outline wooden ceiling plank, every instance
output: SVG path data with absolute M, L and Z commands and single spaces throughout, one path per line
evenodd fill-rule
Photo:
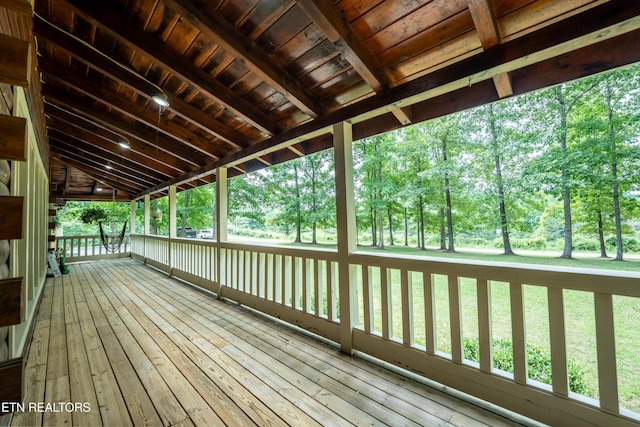
M 103 85 L 90 87 L 88 81 L 60 68 L 58 64 L 41 57 L 39 61 L 39 67 L 41 71 L 47 72 L 59 79 L 64 81 L 86 95 L 115 108 L 124 114 L 140 119 L 148 125 L 200 151 L 204 154 L 211 157 L 220 157 L 221 153 L 214 154 L 209 151 L 210 143 L 182 126 L 178 126 L 166 119 L 162 121 L 146 107 L 142 107 L 132 101 L 113 96 L 113 91 L 106 89 Z M 101 72 L 118 82 L 135 89 L 133 83 L 125 83 L 117 74 L 124 74 L 123 78 L 131 78 L 132 73 L 121 71 L 125 68 L 101 55 L 97 55 L 98 60 L 101 64 L 92 63 L 83 58 L 83 53 L 92 53 L 96 56 L 94 50 L 63 32 L 55 32 L 55 27 L 47 25 L 46 21 L 39 20 L 39 35 L 57 46 L 61 47 L 71 55 L 90 66 L 95 67 Z M 146 93 L 136 89 L 138 93 L 142 94 Z M 151 103 L 156 108 L 161 108 Z
M 153 96 L 162 93 L 162 89 L 137 73 L 133 70 L 123 65 L 118 63 L 86 42 L 78 38 L 44 19 L 36 14 L 33 19 L 33 30 L 34 34 L 60 48 L 81 62 L 98 70 L 112 79 L 121 83 L 129 87 L 150 100 Z
M 390 81 L 382 66 L 375 56 L 369 51 L 331 0 L 297 0 L 298 4 L 305 13 L 320 29 L 330 42 L 334 43 L 346 59 L 356 71 L 376 93 L 390 86 Z
M 51 157 L 58 159 L 60 161 L 66 165 L 74 168 L 80 171 L 96 181 L 102 182 L 105 184 L 122 191 L 131 197 L 137 191 L 141 191 L 136 187 L 132 187 L 111 179 L 103 177 L 100 171 L 95 168 L 86 165 L 81 162 L 68 157 L 63 154 L 55 152 L 51 152 Z
M 237 60 L 241 60 L 246 67 L 259 76 L 268 84 L 286 97 L 302 111 L 314 118 L 326 113 L 326 107 L 306 88 L 287 72 L 278 66 L 262 49 L 249 39 L 219 14 L 211 12 L 211 8 L 191 0 L 163 0 L 164 4 L 175 11 L 199 30 L 218 43 L 226 51 L 232 54 Z
M 65 176 L 65 180 L 64 185 L 63 194 L 65 194 L 70 191 L 71 185 L 71 177 L 72 179 L 71 167 L 67 166 Z
M 87 96 L 116 110 L 121 113 L 130 117 L 171 138 L 200 152 L 211 158 L 219 158 L 225 154 L 219 147 L 213 144 L 184 127 L 177 124 L 166 118 L 159 115 L 158 106 L 152 103 L 153 109 L 138 104 L 121 96 L 113 96 L 113 91 L 105 85 L 99 85 L 92 82 L 88 79 L 82 78 L 63 69 L 53 62 L 44 58 L 40 58 L 40 70 Z M 218 148 L 214 153 L 212 148 Z
M 112 132 L 108 129 L 95 122 L 66 110 L 52 103 L 45 103 L 46 114 L 51 117 L 63 121 L 92 134 L 107 142 L 118 143 L 124 138 L 130 147 L 126 149 L 118 146 L 118 148 L 157 163 L 152 163 L 154 168 L 170 176 L 174 176 L 177 173 L 183 173 L 191 168 L 191 165 L 163 151 L 152 150 L 148 143 L 139 140 L 133 137 L 126 138 Z M 112 135 L 117 135 L 116 139 Z
M 106 31 L 119 42 L 128 46 L 149 59 L 165 68 L 176 77 L 188 82 L 208 97 L 214 100 L 256 128 L 269 135 L 277 134 L 281 130 L 279 124 L 267 114 L 213 78 L 206 72 L 184 58 L 170 53 L 161 41 L 149 34 L 134 27 L 128 20 L 102 1 L 96 0 L 89 2 L 82 0 L 60 0 L 60 2 L 71 7 L 84 19 Z
M 79 61 L 109 77 L 148 99 L 160 92 L 164 93 L 161 88 L 150 82 L 139 74 L 98 51 L 69 33 L 44 20 L 36 15 L 34 19 L 34 31 L 38 36 L 59 47 Z M 177 96 L 170 93 L 165 93 L 170 104 L 167 109 L 199 127 L 231 144 L 235 148 L 242 148 L 251 144 L 245 137 L 217 120 L 189 104 Z
M 78 114 L 86 116 L 100 124 L 117 130 L 146 143 L 146 151 L 163 151 L 181 160 L 196 166 L 202 164 L 202 159 L 196 156 L 192 150 L 172 139 L 165 137 L 147 126 L 132 124 L 117 115 L 98 108 L 62 90 L 50 86 L 42 88 L 45 99 L 49 99 L 56 104 L 62 105 Z
M 138 173 L 131 173 L 118 168 L 117 164 L 111 164 L 112 168 L 107 168 L 109 162 L 98 156 L 82 149 L 73 143 L 73 139 L 57 134 L 53 138 L 53 144 L 51 144 L 51 151 L 77 160 L 88 166 L 94 167 L 97 171 L 102 171 L 102 176 L 107 177 L 111 176 L 119 182 L 128 183 L 135 186 L 147 187 L 154 182 Z
M 104 159 L 104 163 L 110 162 L 124 167 L 131 171 L 134 175 L 138 174 L 141 178 L 150 178 L 156 181 L 160 181 L 165 180 L 172 176 L 160 173 L 155 169 L 153 164 L 143 164 L 114 151 L 110 151 L 108 143 L 103 144 L 90 134 L 72 126 L 59 121 L 49 128 L 49 134 L 51 139 L 62 141 L 72 145 L 76 145 L 78 148 L 91 154 L 98 155 Z

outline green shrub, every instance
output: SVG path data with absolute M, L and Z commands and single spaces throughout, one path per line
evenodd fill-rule
M 572 246 L 573 250 L 579 251 L 594 252 L 600 252 L 600 245 L 598 239 L 594 238 L 586 237 L 578 235 L 574 235 L 572 241 Z
M 545 351 L 534 345 L 526 344 L 528 372 L 528 378 L 548 384 L 552 384 L 551 356 L 549 352 Z M 507 372 L 513 372 L 513 350 L 511 341 L 504 339 L 497 339 L 492 341 L 493 361 L 493 367 Z M 588 394 L 585 379 L 585 374 L 582 368 L 570 359 L 567 366 L 568 370 L 569 386 L 570 391 L 584 395 Z M 479 362 L 479 340 L 476 338 L 464 338 L 464 358 L 474 362 Z
M 624 252 L 630 253 L 636 253 L 640 252 L 640 243 L 637 239 L 625 237 L 623 235 L 623 248 Z M 614 235 L 605 239 L 605 243 L 607 250 L 612 252 L 616 250 L 616 239 Z

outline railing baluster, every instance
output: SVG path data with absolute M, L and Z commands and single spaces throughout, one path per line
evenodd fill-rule
M 388 340 L 392 336 L 391 334 L 392 328 L 390 312 L 391 308 L 391 299 L 389 281 L 389 270 L 385 267 L 380 267 L 381 296 L 382 322 L 382 333 L 383 339 Z
M 462 362 L 462 333 L 461 322 L 460 303 L 459 282 L 459 278 L 455 276 L 449 275 L 448 280 L 449 307 L 450 327 L 452 360 L 456 362 Z
M 370 274 L 370 266 L 363 264 L 361 267 L 362 275 L 363 295 L 364 325 L 364 329 L 367 334 L 371 333 L 373 329 L 373 305 L 372 284 Z
M 299 278 L 298 257 L 292 256 L 291 259 L 291 306 L 295 309 L 300 308 L 300 282 Z
M 329 320 L 334 321 L 336 320 L 336 310 L 337 278 L 337 274 L 336 276 L 337 269 L 333 262 L 328 262 L 327 265 L 328 269 L 327 280 L 327 289 L 328 311 L 328 316 Z
M 403 334 L 403 344 L 407 346 L 412 346 L 414 343 L 413 308 L 413 302 L 412 287 L 409 280 L 411 273 L 404 269 L 401 269 L 401 290 Z
M 594 293 L 595 314 L 597 349 L 598 371 L 598 378 L 600 402 L 600 406 L 604 409 L 612 411 L 617 413 L 619 411 L 618 394 L 616 353 L 612 294 Z
M 248 251 L 249 258 L 247 262 L 246 261 L 246 266 L 245 271 L 248 270 L 247 279 L 244 281 L 249 283 L 248 294 L 255 295 L 257 291 L 255 284 L 255 280 L 256 278 L 254 272 L 254 265 L 256 252 L 252 251 Z
M 491 320 L 491 290 L 486 279 L 477 279 L 478 323 L 480 368 L 481 372 L 490 373 L 492 366 L 492 356 L 491 345 L 492 341 Z
M 527 361 L 525 335 L 523 298 L 522 285 L 517 283 L 510 283 L 510 294 L 511 310 L 512 332 L 514 381 L 521 384 L 526 384 L 527 376 Z
M 289 304 L 289 296 L 290 294 L 288 284 L 288 279 L 290 272 L 288 269 L 289 263 L 289 257 L 283 254 L 282 259 L 282 269 L 281 271 L 282 275 L 281 279 L 282 289 L 282 304 L 286 306 Z
M 552 368 L 552 384 L 553 392 L 564 396 L 568 396 L 568 385 L 567 362 L 564 311 L 563 290 L 559 288 L 547 288 L 547 296 L 549 311 L 549 325 L 553 325 L 550 329 L 550 344 Z
M 313 307 L 314 313 L 316 317 L 320 316 L 320 304 L 319 302 L 321 295 L 320 291 L 321 281 L 320 267 L 323 261 L 314 257 L 313 260 Z
M 434 303 L 432 277 L 431 273 L 427 272 L 423 272 L 423 290 L 424 298 L 425 320 L 425 338 L 426 342 L 425 345 L 427 353 L 431 355 L 435 354 L 436 331 L 434 317 Z
M 302 310 L 306 313 L 308 313 L 310 309 L 311 295 L 309 291 L 310 277 L 312 273 L 309 267 L 309 259 L 303 256 L 302 261 L 302 273 L 301 277 L 302 281 Z

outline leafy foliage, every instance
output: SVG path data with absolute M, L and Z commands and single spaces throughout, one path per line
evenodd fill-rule
M 529 378 L 548 384 L 552 384 L 552 373 L 551 356 L 549 352 L 545 351 L 534 345 L 526 344 L 527 362 L 527 369 Z M 513 347 L 511 341 L 504 339 L 494 339 L 492 344 L 493 368 L 508 372 L 513 372 Z M 569 385 L 569 390 L 583 395 L 587 395 L 587 389 L 584 370 L 572 360 L 569 360 L 567 365 Z M 479 362 L 479 340 L 476 338 L 464 338 L 464 358 L 474 362 Z

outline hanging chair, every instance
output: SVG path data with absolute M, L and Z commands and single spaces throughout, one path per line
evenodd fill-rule
M 127 223 L 127 221 L 99 221 L 99 225 L 101 241 L 106 250 L 111 253 L 117 252 L 120 248 L 124 239 Z M 122 228 L 119 231 L 119 224 L 122 224 Z

